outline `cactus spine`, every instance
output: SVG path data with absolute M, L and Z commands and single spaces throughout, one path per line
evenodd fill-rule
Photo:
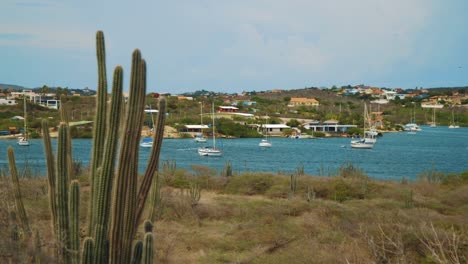
M 70 246 L 71 264 L 78 264 L 80 257 L 80 248 L 79 250 L 80 242 L 79 216 L 79 202 L 80 196 L 79 189 L 79 183 L 77 180 L 73 180 L 70 184 L 70 188 L 69 203 L 68 205 L 69 209 L 70 223 L 69 221 L 70 229 Z
M 160 182 L 160 173 L 156 171 L 156 174 L 152 182 L 150 197 L 149 203 L 150 207 L 149 219 L 153 222 L 157 220 L 160 216 L 162 209 L 161 185 Z
M 8 156 L 11 178 L 13 186 L 15 200 L 16 206 L 16 210 L 21 222 L 22 228 L 29 238 L 31 235 L 31 230 L 29 224 L 28 218 L 22 201 L 22 197 L 19 184 L 18 175 L 13 148 L 10 146 L 8 149 Z
M 141 240 L 137 240 L 134 245 L 133 250 L 132 259 L 131 264 L 140 264 L 142 260 L 143 243 Z
M 153 234 L 149 232 L 145 234 L 143 247 L 143 251 L 142 264 L 152 264 L 153 262 L 154 251 L 153 238 Z
M 96 115 L 94 124 L 93 139 L 92 158 L 91 156 L 90 175 L 91 191 L 89 203 L 88 216 L 89 220 L 88 231 L 88 235 L 92 234 L 94 228 L 96 223 L 96 218 L 94 215 L 93 209 L 97 199 L 96 196 L 98 185 L 98 177 L 96 176 L 97 170 L 101 165 L 102 161 L 105 140 L 107 105 L 106 107 L 107 99 L 107 82 L 105 56 L 105 48 L 104 35 L 102 31 L 97 31 L 96 36 L 97 62 L 98 66 L 98 75 L 97 104 Z
M 83 244 L 83 250 L 81 259 L 81 263 L 84 264 L 93 264 L 94 262 L 94 240 L 90 237 L 86 237 Z
M 123 100 L 122 95 L 123 69 L 119 66 L 117 66 L 114 72 L 114 76 L 112 97 L 111 110 L 109 114 L 109 128 L 107 131 L 103 161 L 100 173 L 97 173 L 97 192 L 95 195 L 96 201 L 93 206 L 95 207 L 93 215 L 96 219 L 94 231 L 96 245 L 96 253 L 104 252 L 105 248 L 105 244 L 108 243 L 108 234 L 110 214 L 112 186 L 114 178 L 114 170 L 117 151 L 119 127 L 120 125 L 120 114 Z M 95 260 L 96 263 L 104 263 L 108 260 L 103 259 L 103 257 L 108 254 L 95 254 L 96 259 Z

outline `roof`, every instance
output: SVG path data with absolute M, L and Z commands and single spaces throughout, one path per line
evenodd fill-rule
M 224 109 L 229 109 L 238 110 L 239 108 L 232 106 L 219 106 L 219 108 Z
M 266 124 L 261 126 L 264 126 L 262 127 L 269 128 L 289 128 L 291 127 L 284 124 Z
M 14 120 L 24 120 L 24 117 L 20 116 L 15 116 L 10 119 Z
M 206 125 L 186 125 L 184 126 L 188 129 L 205 129 L 210 128 Z
M 332 119 L 328 120 L 327 120 L 322 123 L 324 124 L 338 124 L 339 122 L 339 121 Z
M 147 113 L 158 113 L 159 111 L 155 109 L 145 109 L 144 112 Z

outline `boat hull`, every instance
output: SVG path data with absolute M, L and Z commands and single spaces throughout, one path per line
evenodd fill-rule
M 201 156 L 210 156 L 217 157 L 222 156 L 222 151 L 218 149 L 210 148 L 199 148 L 198 150 L 198 154 Z

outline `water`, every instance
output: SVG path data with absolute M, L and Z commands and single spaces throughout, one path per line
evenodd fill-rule
M 203 145 L 190 139 L 164 139 L 161 160 L 176 160 L 178 168 L 191 169 L 191 164 L 204 165 L 221 170 L 227 161 L 231 162 L 235 172 L 253 171 L 292 172 L 302 163 L 306 173 L 316 175 L 327 175 L 336 173 L 340 166 L 348 162 L 361 168 L 371 177 L 385 179 L 399 180 L 403 177 L 410 179 L 416 179 L 417 175 L 434 166 L 436 170 L 446 173 L 468 171 L 468 128 L 452 129 L 445 127 L 423 127 L 423 131 L 416 134 L 403 133 L 388 133 L 379 139 L 373 150 L 353 149 L 349 147 L 349 138 L 304 139 L 269 138 L 273 145 L 271 148 L 259 148 L 260 139 L 223 139 L 217 140 L 217 145 L 224 150 L 224 155 L 220 157 L 200 157 L 197 152 L 197 147 Z M 7 169 L 7 146 L 13 146 L 19 170 L 24 167 L 26 161 L 35 174 L 45 175 L 45 158 L 41 139 L 31 140 L 32 145 L 28 147 L 17 146 L 15 140 L 0 140 L 0 167 Z M 91 139 L 74 139 L 73 144 L 73 150 L 74 160 L 81 161 L 85 166 L 89 163 L 92 143 Z M 143 173 L 150 152 L 150 148 L 140 148 L 140 155 L 139 170 Z M 56 142 L 53 138 L 52 143 L 55 149 Z

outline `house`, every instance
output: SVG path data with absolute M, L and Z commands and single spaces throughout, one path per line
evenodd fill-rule
M 239 108 L 232 106 L 219 106 L 218 108 L 218 112 L 221 113 L 234 113 L 238 111 L 239 109 Z
M 319 131 L 319 132 L 340 133 L 346 132 L 349 128 L 354 127 L 358 127 L 355 125 L 339 125 L 339 121 L 331 119 L 332 120 L 327 120 L 320 123 L 315 120 L 312 121 L 304 125 L 304 128 L 308 129 L 312 129 L 315 132 Z
M 260 133 L 268 133 L 269 136 L 283 136 L 284 134 L 285 129 L 290 129 L 291 127 L 284 124 L 266 124 L 262 125 L 256 125 L 257 131 Z
M 288 106 L 288 107 L 301 106 L 299 105 L 314 106 L 319 106 L 319 101 L 313 98 L 293 98 L 295 97 L 291 98 L 289 103 Z
M 204 128 L 205 129 L 207 129 L 210 127 L 207 125 L 184 125 L 184 126 L 179 132 L 191 134 L 193 136 L 194 136 L 198 134 L 203 133 Z

